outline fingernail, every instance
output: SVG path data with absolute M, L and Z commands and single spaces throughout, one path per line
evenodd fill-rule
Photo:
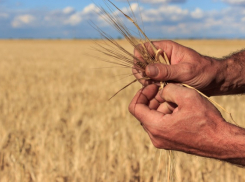
M 148 66 L 147 67 L 146 72 L 148 76 L 154 77 L 158 75 L 158 70 L 156 66 L 150 65 Z

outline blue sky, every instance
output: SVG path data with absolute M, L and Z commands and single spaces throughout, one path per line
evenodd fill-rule
M 207 0 L 203 1 L 191 0 L 139 0 L 137 1 L 131 1 L 134 6 L 136 14 L 139 14 L 139 9 L 144 10 L 142 14 L 145 30 L 148 36 L 152 38 L 241 38 L 245 38 L 245 0 Z M 99 38 L 99 34 L 88 23 L 90 20 L 114 37 L 119 37 L 120 35 L 94 13 L 97 9 L 94 3 L 103 5 L 103 0 L 54 0 L 50 1 L 24 0 L 20 1 L 12 0 L 0 0 L 0 38 Z M 125 0 L 111 0 L 118 6 L 126 11 L 128 6 Z

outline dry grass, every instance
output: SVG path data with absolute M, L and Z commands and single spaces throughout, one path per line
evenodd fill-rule
M 0 142 L 0 181 L 27 181 L 55 181 L 59 182 L 82 181 L 156 181 L 159 173 L 162 182 L 166 177 L 166 162 L 167 156 L 163 154 L 161 161 L 160 172 L 158 168 L 159 151 L 153 147 L 148 137 L 139 124 L 126 110 L 131 98 L 141 86 L 136 83 L 125 90 L 109 102 L 106 100 L 131 79 L 115 82 L 115 75 L 131 72 L 126 69 L 91 69 L 95 67 L 103 67 L 104 63 L 83 55 L 89 52 L 88 47 L 93 45 L 93 41 L 36 41 L 32 40 L 12 41 L 1 40 L 0 45 L 0 130 L 1 135 Z M 216 182 L 245 181 L 243 169 L 218 161 L 177 153 L 176 158 L 176 181 L 183 182 L 201 181 Z M 195 49 L 203 54 L 219 57 L 240 49 L 245 45 L 245 41 L 241 40 L 200 40 L 179 40 L 178 42 Z M 232 113 L 234 118 L 241 126 L 245 126 L 243 122 L 245 104 L 243 96 L 231 96 L 227 97 L 215 97 L 216 101 Z M 119 43 L 125 46 L 129 51 L 133 51 L 125 40 Z

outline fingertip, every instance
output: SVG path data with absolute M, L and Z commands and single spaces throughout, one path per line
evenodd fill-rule
M 160 91 L 159 89 L 159 94 L 162 99 L 163 99 L 163 89 L 161 89 Z
M 157 66 L 152 64 L 148 65 L 146 68 L 146 72 L 147 76 L 151 77 L 155 77 L 158 76 L 159 72 L 159 70 Z
M 162 89 L 161 96 L 163 99 L 169 102 L 177 103 L 181 93 L 182 93 L 181 91 L 181 87 L 179 85 L 171 83 L 168 84 Z

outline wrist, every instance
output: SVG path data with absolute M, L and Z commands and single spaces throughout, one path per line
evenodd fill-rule
M 210 81 L 202 91 L 208 96 L 223 95 L 224 91 L 224 89 L 223 85 L 226 79 L 226 64 L 225 60 L 223 60 L 211 57 L 205 56 L 202 57 L 206 60 L 204 61 L 211 63 L 207 65 L 205 70 L 204 71 L 206 74 L 207 80 L 209 80 Z
M 219 148 L 223 151 L 219 157 L 218 155 L 218 159 L 233 163 L 238 164 L 245 165 L 244 160 L 245 162 L 245 130 L 241 128 L 234 125 L 230 124 L 226 122 L 223 122 L 223 127 L 222 125 L 219 129 L 223 132 L 222 133 L 219 137 L 219 143 L 220 147 Z
M 226 95 L 244 93 L 245 91 L 245 82 L 244 75 L 245 77 L 244 68 L 244 64 L 242 60 L 241 59 L 237 59 L 237 56 L 233 55 L 234 56 L 231 56 L 221 60 L 217 60 L 219 67 L 216 80 L 219 86 L 220 86 L 219 93 L 218 95 Z

